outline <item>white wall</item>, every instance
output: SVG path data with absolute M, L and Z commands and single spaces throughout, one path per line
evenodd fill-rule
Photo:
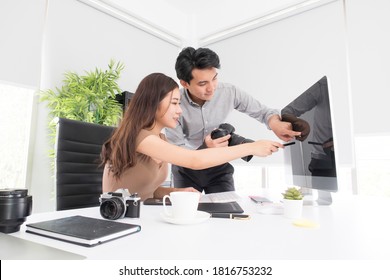
M 44 48 L 44 73 L 43 88 L 56 86 L 61 82 L 64 72 L 72 70 L 81 73 L 86 70 L 92 70 L 96 67 L 105 68 L 111 58 L 122 62 L 126 65 L 119 82 L 122 89 L 133 91 L 143 77 L 152 72 L 163 72 L 175 78 L 174 64 L 179 48 L 128 24 L 76 0 L 67 1 L 57 0 L 49 0 L 48 17 L 46 26 Z

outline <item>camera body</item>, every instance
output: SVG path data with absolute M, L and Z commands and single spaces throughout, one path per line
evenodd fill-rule
M 104 193 L 99 197 L 100 205 L 100 213 L 103 218 L 111 220 L 115 220 L 121 218 L 127 217 L 132 218 L 140 218 L 140 198 L 137 193 L 132 194 L 131 195 L 127 189 L 118 189 L 117 191 Z
M 11 233 L 16 232 L 20 230 L 20 226 L 25 222 L 27 216 L 31 215 L 32 207 L 32 196 L 27 194 L 29 190 L 25 189 L 0 189 L 0 232 L 7 233 Z
M 227 123 L 222 123 L 224 124 L 220 124 L 218 128 L 214 129 L 211 133 L 211 137 L 212 139 L 216 139 L 227 135 L 230 134 L 231 136 L 228 141 L 228 146 L 233 146 L 245 143 L 250 143 L 254 142 L 253 140 L 245 138 L 235 133 L 235 129 L 232 125 Z M 245 161 L 248 162 L 252 159 L 253 155 L 249 155 L 241 158 Z

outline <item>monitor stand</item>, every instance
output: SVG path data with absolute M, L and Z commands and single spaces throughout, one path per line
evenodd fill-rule
M 332 197 L 331 192 L 319 190 L 313 190 L 313 192 L 317 192 L 317 196 L 316 200 L 314 195 L 313 197 L 313 194 L 307 195 L 304 196 L 303 205 L 317 206 L 324 205 L 331 205 L 332 203 Z

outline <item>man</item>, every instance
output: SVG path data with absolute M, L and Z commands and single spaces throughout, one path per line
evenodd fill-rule
M 230 112 L 235 109 L 248 115 L 265 124 L 283 141 L 289 141 L 301 133 L 292 131 L 291 123 L 281 121 L 278 111 L 265 106 L 245 92 L 231 84 L 218 83 L 218 71 L 220 64 L 218 55 L 210 49 L 204 48 L 195 49 L 190 46 L 181 51 L 177 58 L 175 67 L 177 76 L 182 86 L 181 93 L 181 101 L 182 113 L 178 126 L 174 129 L 166 129 L 166 136 L 171 143 L 193 149 L 211 148 L 227 146 L 230 135 L 212 139 L 210 133 L 225 121 Z M 193 187 L 202 192 L 209 193 L 229 191 L 235 190 L 233 176 L 234 169 L 231 164 L 227 163 L 222 165 L 202 170 L 193 170 L 177 166 L 172 166 L 172 170 L 175 187 Z

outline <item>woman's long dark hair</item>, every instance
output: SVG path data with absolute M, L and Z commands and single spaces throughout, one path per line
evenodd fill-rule
M 160 73 L 152 73 L 144 78 L 140 83 L 126 110 L 121 122 L 110 139 L 104 143 L 101 154 L 102 165 L 109 163 L 111 172 L 113 172 L 114 177 L 119 178 L 124 171 L 137 163 L 136 140 L 139 134 L 142 129 L 151 129 L 155 124 L 155 119 L 159 104 L 165 98 L 167 94 L 173 91 L 178 85 L 172 78 Z

